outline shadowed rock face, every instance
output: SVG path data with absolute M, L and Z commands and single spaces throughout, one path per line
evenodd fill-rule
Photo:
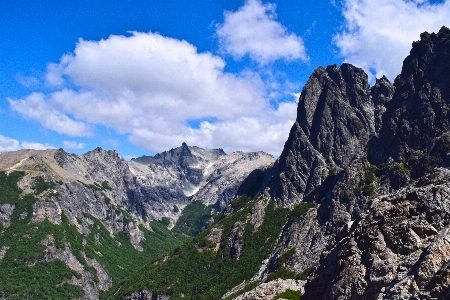
M 286 224 L 280 237 L 280 242 L 263 274 L 269 274 L 282 253 L 294 247 L 297 251 L 286 263 L 286 268 L 297 273 L 314 266 L 305 289 L 304 299 L 407 299 L 450 298 L 449 272 L 449 192 L 450 142 L 450 30 L 444 26 L 437 34 L 422 33 L 420 41 L 414 43 L 410 55 L 405 59 L 402 71 L 393 84 L 385 77 L 377 79 L 373 87 L 369 86 L 366 74 L 360 69 L 348 64 L 316 69 L 305 86 L 299 99 L 298 114 L 282 153 L 271 170 L 267 171 L 261 192 L 267 198 L 272 198 L 281 206 L 291 206 L 302 201 L 316 202 L 317 208 L 300 217 L 298 221 Z
M 374 106 L 367 77 L 363 70 L 348 64 L 343 64 L 340 68 L 335 65 L 324 68 L 320 67 L 316 69 L 309 79 L 302 92 L 299 100 L 297 120 L 293 126 L 283 151 L 273 169 L 267 191 L 270 196 L 276 199 L 279 205 L 291 205 L 302 200 L 304 196 L 322 183 L 332 169 L 342 169 L 348 167 L 352 161 L 360 157 L 369 139 L 375 134 L 374 111 Z
M 316 268 L 305 287 L 304 299 L 450 299 L 449 266 L 450 217 L 449 212 L 449 164 L 450 143 L 448 110 L 450 103 L 450 29 L 443 27 L 438 34 L 422 33 L 420 41 L 414 43 L 410 54 L 404 61 L 402 72 L 391 86 L 385 78 L 380 79 L 371 90 L 375 120 L 375 133 L 367 145 L 367 158 L 372 165 L 376 165 L 376 189 L 372 195 L 354 197 L 344 189 L 354 189 L 358 176 L 355 171 L 364 172 L 365 158 L 361 155 L 361 166 L 353 165 L 354 172 L 348 167 L 341 172 L 344 176 L 334 186 L 322 187 L 323 194 L 331 195 L 318 206 L 318 222 L 324 236 L 328 237 L 328 242 Z M 347 223 L 339 222 L 339 217 L 347 214 Z M 334 232 L 322 230 L 334 226 Z
M 371 141 L 368 153 L 369 160 L 376 165 L 387 162 L 391 157 L 395 161 L 407 163 L 411 166 L 412 177 L 417 178 L 424 175 L 427 171 L 444 163 L 449 165 L 445 150 L 450 149 L 450 141 L 448 135 L 450 128 L 449 116 L 450 100 L 450 30 L 444 26 L 437 34 L 422 33 L 420 41 L 414 42 L 410 54 L 404 61 L 402 71 L 394 82 L 395 92 L 391 101 L 387 103 L 379 136 Z

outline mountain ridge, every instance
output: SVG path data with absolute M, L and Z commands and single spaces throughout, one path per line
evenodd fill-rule
M 49 254 L 32 254 L 45 261 L 62 261 L 74 274 L 60 271 L 71 284 L 82 287 L 85 299 L 107 298 L 116 299 L 245 299 L 269 299 L 290 293 L 302 299 L 450 299 L 450 133 L 450 29 L 444 27 L 437 33 L 422 33 L 420 41 L 414 42 L 411 51 L 393 84 L 384 76 L 370 86 L 364 70 L 347 63 L 317 68 L 305 85 L 299 99 L 297 115 L 282 153 L 277 160 L 263 152 L 225 154 L 221 149 L 205 150 L 185 144 L 154 156 L 135 159 L 127 163 L 114 151 L 104 151 L 100 147 L 80 156 L 57 150 L 44 151 L 24 150 L 14 157 L 11 153 L 0 153 L 0 167 L 6 183 L 17 178 L 18 188 L 9 183 L 7 191 L 17 198 L 0 203 L 1 240 L 14 233 L 11 228 L 26 228 L 18 242 L 32 235 L 33 226 L 48 226 L 50 233 L 37 242 Z M 168 230 L 189 203 L 203 203 L 213 208 L 211 216 L 198 236 L 184 242 L 183 237 Z M 129 256 L 153 253 L 153 258 L 137 268 L 134 260 L 123 268 L 120 255 L 109 265 L 101 252 L 114 254 L 117 249 L 126 250 Z M 15 244 L 11 241 L 0 248 L 3 261 L 13 264 L 12 250 Z M 156 252 L 151 245 L 169 244 Z M 113 274 L 110 285 L 106 274 Z M 61 240 L 61 227 L 66 233 Z

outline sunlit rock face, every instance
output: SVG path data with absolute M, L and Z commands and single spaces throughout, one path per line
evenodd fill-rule
M 170 211 L 176 205 L 182 208 L 190 201 L 200 201 L 206 205 L 213 205 L 219 211 L 223 210 L 237 192 L 241 184 L 253 170 L 264 170 L 273 165 L 274 157 L 264 152 L 253 152 L 247 153 L 238 151 L 227 155 L 222 149 L 212 149 L 208 150 L 184 144 L 180 147 L 157 154 L 153 157 L 144 156 L 130 161 L 130 169 L 136 176 L 137 181 L 146 200 L 156 202 L 166 206 L 166 211 Z M 152 212 L 156 217 L 158 212 Z
M 448 278 L 449 209 L 448 170 L 450 166 L 450 125 L 449 121 L 450 89 L 450 30 L 444 26 L 438 33 L 422 33 L 420 41 L 414 43 L 410 54 L 404 61 L 402 72 L 392 84 L 386 77 L 378 79 L 371 88 L 363 70 L 348 64 L 316 68 L 300 95 L 297 117 L 283 151 L 271 170 L 267 171 L 259 195 L 276 201 L 279 206 L 292 207 L 303 201 L 313 202 L 317 207 L 284 227 L 279 243 L 262 274 L 269 274 L 275 270 L 274 265 L 282 254 L 293 248 L 297 250 L 286 263 L 286 268 L 296 273 L 312 268 L 302 299 L 407 299 L 450 298 Z

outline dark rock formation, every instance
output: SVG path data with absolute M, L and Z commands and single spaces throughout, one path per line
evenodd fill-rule
M 410 54 L 404 61 L 401 74 L 394 81 L 395 92 L 392 100 L 386 104 L 386 111 L 382 118 L 383 125 L 380 130 L 379 136 L 371 141 L 368 153 L 370 162 L 377 165 L 386 162 L 391 158 L 396 162 L 405 163 L 410 166 L 412 178 L 417 178 L 424 175 L 428 171 L 443 164 L 450 165 L 446 150 L 450 150 L 450 141 L 448 135 L 450 124 L 448 114 L 450 106 L 450 30 L 443 26 L 439 33 L 422 33 L 420 41 L 414 42 Z
M 291 205 L 302 200 L 304 196 L 312 191 L 321 184 L 330 173 L 348 167 L 353 161 L 361 156 L 368 140 L 375 134 L 373 103 L 367 77 L 363 70 L 348 64 L 343 64 L 340 68 L 335 65 L 324 68 L 320 67 L 316 69 L 309 79 L 302 92 L 299 100 L 297 120 L 293 126 L 283 151 L 276 163 L 270 175 L 267 193 L 281 205 Z
M 377 167 L 367 166 L 362 155 L 359 166 L 347 167 L 340 173 L 344 176 L 332 186 L 318 188 L 325 194 L 332 195 L 318 206 L 318 224 L 329 241 L 315 270 L 305 288 L 304 299 L 450 299 L 449 268 L 449 219 L 448 186 L 450 142 L 448 109 L 450 102 L 450 29 L 443 27 L 438 34 L 422 33 L 420 41 L 414 43 L 410 54 L 404 61 L 402 72 L 396 79 L 393 86 L 384 78 L 380 79 L 371 90 L 375 115 L 375 132 L 367 146 L 368 160 Z M 358 170 L 366 173 L 364 178 L 359 175 L 360 185 L 366 187 L 368 180 L 367 170 L 373 170 L 372 193 L 365 197 L 357 192 Z M 349 193 L 349 189 L 353 190 L 353 196 Z M 339 215 L 344 216 L 339 223 Z
M 279 206 L 292 207 L 297 203 L 304 201 L 316 203 L 317 208 L 286 224 L 277 247 L 259 281 L 275 270 L 273 266 L 285 252 L 293 248 L 297 250 L 286 263 L 286 269 L 299 273 L 317 265 L 309 278 L 304 299 L 443 299 L 450 298 L 448 277 L 449 263 L 449 209 L 447 189 L 450 163 L 450 119 L 448 115 L 450 104 L 450 30 L 444 26 L 437 34 L 422 33 L 420 42 L 415 42 L 409 56 L 405 59 L 402 71 L 393 84 L 385 77 L 378 79 L 373 87 L 369 86 L 366 74 L 360 69 L 347 64 L 316 69 L 305 86 L 299 99 L 298 114 L 282 153 L 271 169 L 265 172 L 259 195 L 274 199 Z M 254 172 L 248 182 L 257 182 L 262 173 Z

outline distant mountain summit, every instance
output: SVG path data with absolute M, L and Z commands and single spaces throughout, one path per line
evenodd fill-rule
M 131 160 L 129 165 L 131 169 L 137 176 L 138 182 L 145 188 L 141 189 L 145 194 L 146 199 L 163 202 L 167 205 L 174 204 L 185 206 L 188 200 L 201 202 L 206 205 L 214 205 L 217 211 L 223 210 L 236 193 L 240 185 L 249 174 L 256 169 L 266 169 L 272 166 L 274 159 L 272 155 L 262 152 L 254 152 L 246 153 L 238 151 L 228 155 L 221 149 L 204 149 L 183 143 L 182 146 L 157 154 L 153 157 L 145 156 Z

